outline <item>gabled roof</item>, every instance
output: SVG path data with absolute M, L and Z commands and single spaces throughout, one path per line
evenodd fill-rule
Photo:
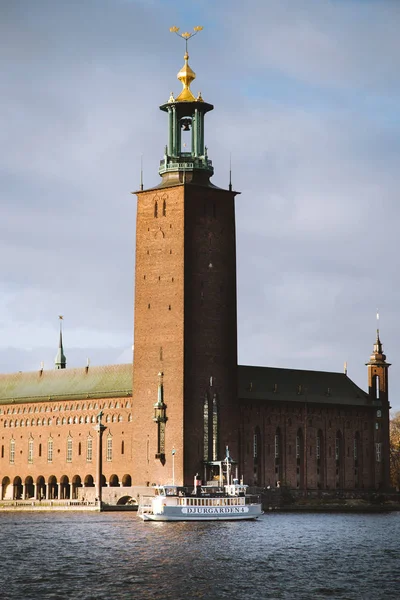
M 360 388 L 345 374 L 332 372 L 302 370 L 268 367 L 238 366 L 238 393 L 240 399 L 254 400 L 322 403 L 356 405 L 372 405 L 369 395 Z
M 0 374 L 0 404 L 20 403 L 55 400 L 74 400 L 88 398 L 132 397 L 133 370 L 132 363 L 126 364 L 82 368 Z M 238 369 L 238 390 L 239 398 L 245 400 L 304 402 L 357 405 L 371 405 L 368 394 L 361 389 L 344 374 L 339 373 L 278 368 L 246 366 L 240 365 Z
M 48 370 L 0 375 L 0 404 L 20 403 L 55 400 L 65 400 L 89 398 L 127 397 L 132 395 L 132 385 L 133 369 L 132 364 L 120 364 L 83 368 Z

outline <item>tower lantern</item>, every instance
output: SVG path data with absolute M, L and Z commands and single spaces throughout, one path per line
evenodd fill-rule
M 204 101 L 200 93 L 195 97 L 190 87 L 196 76 L 188 63 L 189 57 L 187 49 L 188 40 L 204 28 L 200 27 L 194 27 L 194 33 L 185 32 L 179 35 L 177 27 L 172 27 L 171 31 L 186 40 L 186 51 L 184 57 L 184 65 L 176 76 L 182 83 L 183 89 L 175 99 L 172 91 L 168 101 L 159 108 L 168 114 L 168 143 L 166 147 L 164 158 L 160 163 L 159 172 L 163 179 L 163 183 L 171 183 L 179 181 L 207 182 L 214 172 L 211 160 L 208 159 L 204 133 L 204 114 L 214 109 L 213 105 Z M 191 132 L 191 139 L 188 147 L 183 141 L 183 132 Z

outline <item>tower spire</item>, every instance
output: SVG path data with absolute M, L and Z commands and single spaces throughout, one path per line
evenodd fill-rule
M 65 369 L 66 367 L 66 358 L 64 354 L 63 346 L 62 333 L 62 324 L 63 316 L 59 315 L 60 328 L 59 339 L 59 345 L 57 354 L 55 358 L 55 369 Z

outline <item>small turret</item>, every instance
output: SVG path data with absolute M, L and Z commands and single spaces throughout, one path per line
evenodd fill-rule
M 386 362 L 386 356 L 383 351 L 382 343 L 380 339 L 379 329 L 377 329 L 376 340 L 373 346 L 373 351 L 370 357 L 369 362 L 365 364 L 370 367 L 375 366 L 388 367 L 391 365 Z

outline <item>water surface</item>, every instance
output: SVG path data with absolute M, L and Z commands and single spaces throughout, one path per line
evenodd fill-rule
M 2 513 L 0 517 L 0 596 L 3 600 L 58 599 L 190 599 L 313 599 L 317 598 L 352 599 L 400 599 L 400 587 L 396 580 L 400 577 L 400 513 L 380 514 L 298 514 L 268 513 L 255 522 L 144 523 L 133 513 L 21 513 Z

